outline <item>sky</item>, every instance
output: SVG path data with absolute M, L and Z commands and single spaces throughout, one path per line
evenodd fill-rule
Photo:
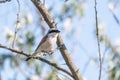
M 77 16 L 79 15 L 74 15 L 74 17 L 72 21 L 72 23 L 69 23 L 69 18 L 66 18 L 64 22 L 62 23 L 57 22 L 58 24 L 58 29 L 62 30 L 60 31 L 62 32 L 63 30 L 64 29 L 60 26 L 65 27 L 65 21 L 68 21 L 67 29 L 69 33 L 74 27 L 75 29 L 75 31 L 72 38 L 68 39 L 66 36 L 66 34 L 70 34 L 68 33 L 61 33 L 63 39 L 66 45 L 69 52 L 73 52 L 69 54 L 71 55 L 73 60 L 78 68 L 81 74 L 85 79 L 86 80 L 98 80 L 99 72 L 99 66 L 98 62 L 97 64 L 90 58 L 97 58 L 98 61 L 98 55 L 97 40 L 95 35 L 93 35 L 95 31 L 95 17 L 94 4 L 94 0 L 86 0 L 86 3 L 84 3 L 84 16 L 79 18 Z M 102 27 L 104 27 L 105 31 L 105 33 L 108 37 L 114 46 L 119 39 L 120 41 L 120 34 L 119 36 L 120 30 L 120 25 L 117 24 L 109 8 L 110 4 L 111 5 L 108 0 L 97 0 L 97 1 L 98 21 L 100 22 Z M 17 7 L 19 6 L 15 5 L 18 3 L 14 0 L 11 0 L 13 1 L 1 4 L 0 5 L 0 27 L 1 25 L 0 33 L 1 31 L 0 38 L 0 43 L 5 44 L 6 46 L 5 38 L 5 34 L 3 31 L 7 26 L 10 30 L 14 31 L 13 27 L 14 25 L 14 21 L 16 21 L 16 15 L 18 10 Z M 25 1 L 25 2 L 22 0 L 20 1 L 21 5 L 21 13 L 22 11 L 27 12 L 23 14 L 26 14 L 31 11 L 33 16 L 33 22 L 37 23 L 36 22 L 35 18 L 37 14 L 35 12 L 33 4 L 29 1 Z M 9 67 L 9 60 L 6 60 L 5 65 L 5 71 L 2 72 L 2 76 L 5 76 L 4 74 L 7 74 L 7 75 L 7 77 L 4 77 L 3 78 L 3 80 L 7 80 L 7 78 L 8 77 L 10 77 L 15 74 Z M 63 2 L 59 0 L 53 0 L 53 2 L 56 4 L 53 6 L 58 6 L 56 7 L 58 8 L 54 7 L 54 12 L 57 12 L 59 15 L 59 12 L 62 6 Z M 120 20 L 120 7 L 118 7 L 114 9 L 114 12 L 119 20 Z M 56 58 L 55 59 L 61 60 L 60 64 L 64 63 L 59 53 L 59 55 L 55 54 L 56 55 L 52 55 Z M 52 1 L 47 0 L 45 5 L 48 7 L 52 5 L 53 5 Z M 103 70 L 102 76 L 102 80 L 106 80 L 107 76 L 103 76 L 107 73 L 104 71 Z M 101 45 L 101 52 L 103 53 L 105 48 L 104 45 Z M 19 74 L 17 80 L 21 80 L 19 78 L 20 76 L 22 79 L 22 75 L 20 74 Z M 37 44 L 42 37 L 40 38 L 38 38 L 36 44 L 37 46 Z M 73 0 L 69 0 L 69 1 L 64 4 L 67 4 Z M 39 34 L 39 30 L 37 30 L 36 33 Z M 73 43 L 75 43 L 75 41 L 79 41 L 75 44 L 73 45 Z M 107 68 L 107 64 L 105 64 L 105 68 Z M 9 69 L 10 74 L 8 74 L 7 73 L 8 71 Z M 3 50 L 4 49 L 0 49 L 1 53 Z M 22 13 L 20 15 L 21 17 L 25 15 L 21 15 Z M 36 28 L 32 27 L 32 29 L 34 29 Z M 62 65 L 60 66 L 64 67 L 64 65 Z M 35 26 L 36 25 L 32 25 L 30 26 Z M 74 45 L 77 46 L 74 48 Z M 24 77 L 22 80 L 25 80 Z M 20 66 L 24 66 L 24 64 Z M 28 7 L 31 6 L 32 4 L 32 7 Z M 72 39 L 74 38 L 75 40 Z M 52 15 L 54 15 L 53 13 Z M 73 51 L 73 47 L 74 49 Z M 68 36 L 69 38 L 69 35 Z

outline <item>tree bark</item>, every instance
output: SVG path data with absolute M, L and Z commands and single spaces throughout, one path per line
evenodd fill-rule
M 65 45 L 60 35 L 58 36 L 57 45 L 60 46 L 62 45 L 62 48 L 60 48 L 60 51 L 67 65 L 72 73 L 73 76 L 75 80 L 83 80 L 81 75 L 80 74 L 79 70 L 77 68 L 72 60 L 72 58 L 71 58 L 69 53 L 66 47 L 65 46 Z M 55 23 L 49 14 L 48 10 L 46 8 L 41 2 L 40 0 L 31 0 L 33 3 L 37 8 L 43 17 L 46 22 L 49 26 L 51 28 L 57 28 Z

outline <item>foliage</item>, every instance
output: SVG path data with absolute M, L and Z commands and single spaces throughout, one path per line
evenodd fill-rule
M 61 34 L 63 37 L 74 61 L 80 69 L 81 73 L 83 68 L 83 72 L 82 75 L 86 78 L 87 70 L 89 71 L 94 68 L 96 69 L 95 66 L 99 64 L 98 61 L 97 52 L 95 49 L 96 42 L 94 45 L 90 36 L 90 35 L 96 35 L 94 30 L 92 34 L 90 31 L 94 25 L 93 22 L 96 20 L 93 17 L 89 19 L 88 14 L 86 10 L 89 2 L 89 0 L 71 0 L 63 1 L 65 0 L 56 1 L 52 1 L 46 0 L 45 3 L 50 13 L 54 19 L 57 24 L 58 28 L 61 30 Z M 2 49 L 0 49 L 0 66 L 1 78 L 3 78 L 7 80 L 15 80 L 13 79 L 19 80 L 20 76 L 23 80 L 25 79 L 32 80 L 68 80 L 69 78 L 67 74 L 65 77 L 63 72 L 60 76 L 59 71 L 41 62 L 35 60 L 31 60 L 27 62 L 24 61 L 26 58 L 22 56 L 15 53 L 12 53 L 6 50 Z M 26 52 L 30 54 L 32 54 L 37 46 L 44 33 L 46 33 L 48 29 L 46 24 L 39 13 L 38 12 L 33 6 L 29 0 L 23 1 L 24 0 L 19 0 L 20 2 L 20 12 L 19 21 L 17 29 L 15 44 L 14 48 L 25 51 Z M 118 43 L 114 44 L 112 41 L 113 39 L 109 37 L 113 34 L 108 34 L 105 26 L 103 26 L 104 22 L 104 21 L 101 20 L 99 12 L 100 9 L 98 9 L 99 19 L 99 27 L 100 39 L 102 50 L 101 49 L 103 56 L 103 73 L 108 76 L 107 77 L 108 80 L 120 80 L 120 60 L 119 62 L 120 56 L 120 43 Z M 0 22 L 1 29 L 1 34 L 0 43 L 3 43 L 11 47 L 13 40 L 15 27 L 16 25 L 16 15 L 17 10 L 18 10 L 16 6 L 18 6 L 15 0 L 5 0 L 4 4 L 0 4 L 1 6 L 1 10 L 0 15 L 1 19 Z M 53 54 L 54 55 L 48 56 L 43 57 L 53 62 L 55 62 L 62 67 L 67 69 L 65 64 L 61 56 L 58 51 Z M 108 4 L 112 4 L 114 5 L 112 9 L 112 11 L 113 17 L 119 26 L 119 18 L 116 16 L 117 12 L 115 15 L 115 10 L 117 10 L 119 6 L 119 0 L 109 0 Z M 6 74 L 6 70 L 11 72 L 12 73 L 4 78 Z M 95 36 L 94 37 L 93 42 L 95 42 Z M 88 67 L 90 67 L 90 70 L 88 70 Z M 88 80 L 90 76 L 87 76 Z M 91 62 L 95 63 L 96 64 L 92 64 Z M 86 63 L 87 60 L 89 64 Z M 4 10 L 2 8 L 5 7 Z M 1 16 L 2 15 L 4 15 L 4 17 Z M 120 29 L 119 27 L 116 29 Z M 86 64 L 88 65 L 86 68 Z M 104 79 L 104 75 L 102 78 Z M 117 35 L 120 33 L 116 34 Z M 120 41 L 119 39 L 118 42 Z M 7 66 L 8 68 L 5 67 Z M 89 74 L 90 75 L 91 71 Z

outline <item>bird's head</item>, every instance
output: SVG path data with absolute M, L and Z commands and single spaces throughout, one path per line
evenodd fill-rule
M 57 37 L 60 32 L 58 29 L 54 28 L 50 28 L 47 34 L 49 36 Z

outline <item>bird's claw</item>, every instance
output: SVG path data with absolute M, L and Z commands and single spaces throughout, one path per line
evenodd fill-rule
M 43 52 L 43 56 L 46 56 L 47 52 L 50 56 L 51 55 L 54 53 L 54 50 L 49 50 L 51 51 L 41 51 Z
M 51 55 L 55 52 L 51 50 L 52 51 L 47 52 L 50 54 L 48 55 Z
M 46 53 L 43 53 L 43 56 L 46 56 Z

